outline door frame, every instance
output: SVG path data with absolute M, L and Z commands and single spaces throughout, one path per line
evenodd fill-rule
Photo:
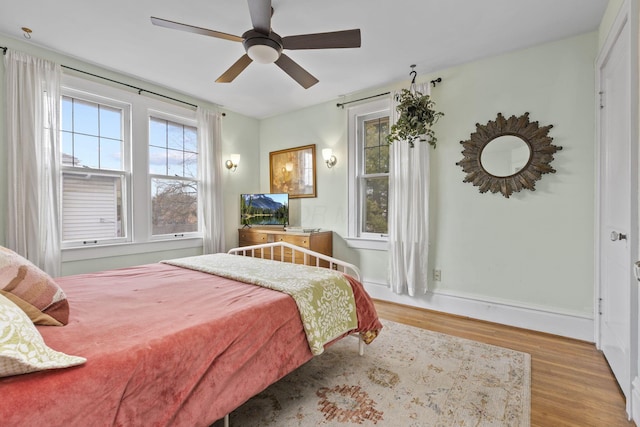
M 630 359 L 629 364 L 630 384 L 623 385 L 630 391 L 626 404 L 627 414 L 637 422 L 640 418 L 640 380 L 638 376 L 639 366 L 639 327 L 638 323 L 639 291 L 639 284 L 633 273 L 633 264 L 638 258 L 640 240 L 638 236 L 639 224 L 638 205 L 639 201 L 638 188 L 638 129 L 639 125 L 638 100 L 638 0 L 624 0 L 616 18 L 598 55 L 595 63 L 596 115 L 596 144 L 595 161 L 596 175 L 595 215 L 594 310 L 594 337 L 597 348 L 601 349 L 600 306 L 599 301 L 602 293 L 600 275 L 600 255 L 602 218 L 601 214 L 602 156 L 600 95 L 601 89 L 601 69 L 609 55 L 614 44 L 625 25 L 628 25 L 630 56 L 630 95 L 629 99 L 630 119 L 629 137 L 631 142 L 630 153 L 630 217 L 628 275 L 628 283 L 630 291 Z

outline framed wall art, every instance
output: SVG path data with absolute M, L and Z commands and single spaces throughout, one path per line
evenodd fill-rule
M 316 191 L 316 171 L 315 144 L 270 152 L 269 158 L 270 170 L 270 193 L 288 193 L 290 198 L 312 198 L 317 196 Z

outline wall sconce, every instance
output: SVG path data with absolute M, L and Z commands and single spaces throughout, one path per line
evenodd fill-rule
M 322 150 L 322 155 L 328 168 L 331 168 L 336 165 L 337 161 L 337 159 L 335 155 L 334 156 L 331 148 L 326 148 Z
M 233 172 L 235 172 L 238 166 L 240 159 L 240 155 L 238 154 L 230 154 L 230 159 L 225 162 L 225 167 Z

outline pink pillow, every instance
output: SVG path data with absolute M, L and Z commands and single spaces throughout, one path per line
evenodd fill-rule
M 35 324 L 61 326 L 68 323 L 69 311 L 69 305 L 65 294 L 49 275 L 18 254 L 0 245 L 0 293 L 9 299 L 21 308 Z

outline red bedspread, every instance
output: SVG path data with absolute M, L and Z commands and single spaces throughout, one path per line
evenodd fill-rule
M 163 264 L 141 266 L 98 273 L 63 277 L 56 280 L 68 296 L 71 311 L 68 325 L 63 327 L 44 326 L 38 328 L 50 348 L 89 359 L 85 365 L 0 379 L 0 425 L 5 426 L 208 426 L 312 357 L 294 301 L 285 294 L 203 273 Z M 359 329 L 375 330 L 381 329 L 373 305 L 357 282 L 354 290 L 358 304 Z M 358 357 L 357 346 L 354 340 L 354 357 Z

